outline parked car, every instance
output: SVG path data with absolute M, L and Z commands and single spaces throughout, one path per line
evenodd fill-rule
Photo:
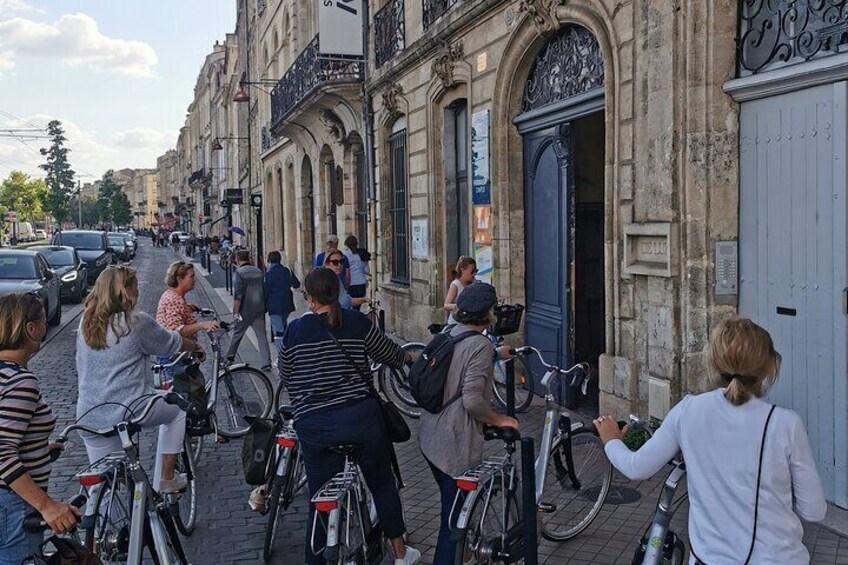
M 181 244 L 189 240 L 190 237 L 188 233 L 183 231 L 173 231 L 168 238 L 169 242 L 175 233 L 178 237 L 179 241 Z
M 70 299 L 75 302 L 83 302 L 88 290 L 88 267 L 73 247 L 65 246 L 36 246 L 28 249 L 40 252 L 46 259 L 50 267 L 59 278 L 61 285 L 61 297 Z
M 107 235 L 109 245 L 112 249 L 114 255 L 121 261 L 128 261 L 132 259 L 133 254 L 133 246 L 131 242 L 127 240 L 124 234 L 117 232 L 108 232 Z
M 124 236 L 126 241 L 132 246 L 132 257 L 135 257 L 137 250 L 137 238 L 133 232 L 125 231 L 119 232 Z
M 45 240 L 49 237 L 48 236 L 45 230 L 41 229 L 36 229 L 35 232 L 35 236 L 37 240 Z
M 18 292 L 35 292 L 44 307 L 49 326 L 57 326 L 61 321 L 60 280 L 51 269 L 43 255 L 37 251 L 4 249 L 0 253 L 0 294 L 8 294 Z
M 81 258 L 88 265 L 88 285 L 91 286 L 104 269 L 115 262 L 114 256 L 110 248 L 106 232 L 91 230 L 70 230 L 56 233 L 53 237 L 51 244 L 56 245 L 73 247 Z

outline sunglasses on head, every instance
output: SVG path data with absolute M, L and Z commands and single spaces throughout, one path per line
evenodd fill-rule
M 335 260 L 328 260 L 327 263 L 335 266 L 338 266 L 343 264 L 343 261 L 341 260 L 337 260 L 333 259 Z

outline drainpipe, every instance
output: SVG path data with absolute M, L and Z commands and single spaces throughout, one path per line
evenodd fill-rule
M 364 66 L 362 116 L 365 140 L 366 181 L 368 188 L 368 196 L 365 209 L 367 226 L 366 235 L 366 241 L 362 243 L 364 248 L 369 249 L 370 243 L 374 243 L 374 249 L 370 249 L 377 266 L 377 249 L 376 202 L 375 161 L 373 119 L 373 113 L 371 109 L 371 102 L 372 98 L 368 90 L 368 82 L 370 78 L 370 11 L 369 0 L 363 1 L 363 16 L 364 20 L 363 33 Z M 372 271 L 373 277 L 371 287 L 373 293 L 379 269 L 375 267 Z

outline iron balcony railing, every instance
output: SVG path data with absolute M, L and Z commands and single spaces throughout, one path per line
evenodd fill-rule
M 267 151 L 276 145 L 280 141 L 281 137 L 273 134 L 269 126 L 263 126 L 261 132 L 261 149 L 263 153 Z
M 848 0 L 740 0 L 738 58 L 739 74 L 743 76 L 805 61 L 821 56 L 832 55 L 844 50 L 848 41 Z
M 460 0 L 423 0 L 423 27 L 425 30 L 432 26 L 435 22 L 451 9 Z
M 364 75 L 364 62 L 361 56 L 328 55 L 319 53 L 319 38 L 317 34 L 271 91 L 271 123 L 273 127 L 286 117 L 294 109 L 317 89 L 323 86 L 362 82 Z
M 374 15 L 375 43 L 375 61 L 378 68 L 388 61 L 397 53 L 405 49 L 405 17 L 403 0 L 392 0 Z

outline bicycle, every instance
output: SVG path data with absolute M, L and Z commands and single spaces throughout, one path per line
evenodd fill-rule
M 547 371 L 540 382 L 546 390 L 546 414 L 535 467 L 536 500 L 542 536 L 552 541 L 564 541 L 575 537 L 589 526 L 599 513 L 609 492 L 612 476 L 612 467 L 593 426 L 571 420 L 567 412 L 557 404 L 551 388 L 552 381 L 559 376 L 577 376 L 582 373 L 586 385 L 589 366 L 583 362 L 565 370 L 546 363 L 538 349 L 526 346 L 510 351 L 515 356 L 536 355 Z M 519 504 L 520 482 L 514 462 L 515 444 L 521 438 L 516 429 L 484 426 L 485 439 L 504 441 L 504 454 L 488 458 L 455 479 L 459 490 L 450 515 L 458 536 L 456 563 L 463 564 L 474 558 L 477 563 L 513 562 L 523 555 L 522 522 L 525 518 Z
M 270 560 L 281 513 L 285 513 L 293 501 L 294 497 L 306 484 L 305 468 L 293 423 L 294 412 L 292 406 L 280 404 L 280 398 L 283 387 L 279 387 L 277 394 L 277 410 L 274 415 L 276 433 L 274 457 L 275 462 L 275 469 L 270 481 L 265 511 L 261 513 L 268 516 L 263 549 L 263 557 L 265 561 Z
M 329 565 L 355 564 L 360 565 L 374 565 L 381 562 L 388 553 L 388 548 L 380 526 L 373 500 L 365 484 L 364 478 L 358 464 L 358 459 L 362 448 L 358 445 L 337 445 L 327 449 L 345 457 L 344 469 L 319 489 L 312 498 L 311 502 L 315 510 L 309 547 L 316 556 L 322 554 Z M 316 547 L 316 534 L 319 523 L 326 533 L 326 541 L 323 548 Z
M 228 331 L 229 325 L 220 321 L 220 329 L 206 332 L 210 339 L 213 365 L 212 372 L 216 377 L 206 381 L 207 405 L 187 416 L 184 449 L 177 463 L 177 471 L 186 475 L 188 482 L 187 490 L 181 495 L 166 495 L 178 528 L 183 535 L 190 536 L 194 529 L 197 515 L 196 484 L 196 466 L 203 452 L 204 437 L 208 435 L 223 436 L 227 441 L 245 435 L 249 427 L 248 420 L 253 417 L 267 418 L 272 410 L 271 399 L 274 395 L 273 386 L 269 378 L 262 372 L 246 365 L 222 366 L 219 333 Z M 189 364 L 196 363 L 188 352 L 184 352 L 168 363 L 153 365 L 154 380 L 159 381 L 162 373 L 189 360 Z M 218 320 L 214 310 L 201 308 L 199 315 Z M 222 403 L 218 402 L 219 383 L 224 385 L 225 393 Z M 250 382 L 256 394 L 254 399 L 248 386 L 242 382 Z
M 370 365 L 370 372 L 377 377 L 378 386 L 381 393 L 398 408 L 400 412 L 411 418 L 416 419 L 420 418 L 420 408 L 412 396 L 408 378 L 409 367 L 405 365 L 400 369 L 395 369 L 376 362 Z M 379 327 L 381 331 L 385 332 L 385 319 L 384 312 L 379 309 L 379 301 L 374 301 L 368 304 L 369 309 L 365 314 Z M 400 346 L 405 352 L 411 352 L 414 356 L 424 350 L 426 344 L 419 342 L 410 342 Z
M 685 543 L 677 534 L 670 530 L 670 523 L 677 509 L 688 497 L 688 493 L 684 493 L 676 501 L 674 497 L 680 484 L 686 477 L 686 468 L 682 453 L 678 453 L 669 463 L 672 467 L 662 487 L 653 519 L 640 540 L 633 557 L 632 565 L 681 565 L 687 562 L 687 551 Z M 635 416 L 630 415 L 630 430 L 640 430 L 645 432 L 649 437 L 653 435 L 652 429 L 643 421 Z
M 166 499 L 153 489 L 147 474 L 139 461 L 139 449 L 133 438 L 141 429 L 140 423 L 146 418 L 157 401 L 175 404 L 188 413 L 197 413 L 196 408 L 175 392 L 169 392 L 162 395 L 156 394 L 152 396 L 138 417 L 122 421 L 111 427 L 99 430 L 75 422 L 64 429 L 57 439 L 57 443 L 65 444 L 71 431 L 81 431 L 104 437 L 119 437 L 123 452 L 113 453 L 91 464 L 73 477 L 80 482 L 82 492 L 89 490 L 90 497 L 81 525 L 85 532 L 85 545 L 105 562 L 118 561 L 131 565 L 141 565 L 144 547 L 157 565 L 189 565 Z

